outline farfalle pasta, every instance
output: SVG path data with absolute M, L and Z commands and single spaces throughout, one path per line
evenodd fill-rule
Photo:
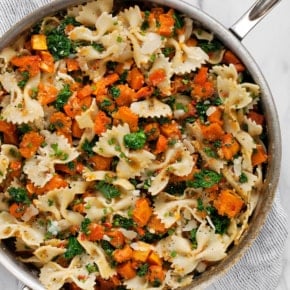
M 260 107 L 260 87 L 253 82 L 244 66 L 234 54 L 211 33 L 186 16 L 173 9 L 150 4 L 115 7 L 113 1 L 97 0 L 73 7 L 41 20 L 16 43 L 0 52 L 0 239 L 15 251 L 20 261 L 38 268 L 40 281 L 46 289 L 175 289 L 188 286 L 200 275 L 227 257 L 230 248 L 239 243 L 259 200 L 268 157 L 264 116 Z

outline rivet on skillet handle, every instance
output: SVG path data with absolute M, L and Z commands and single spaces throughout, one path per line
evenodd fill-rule
M 282 0 L 258 0 L 239 20 L 230 27 L 230 31 L 235 35 L 241 40 L 245 37 L 252 28 L 259 22 L 271 11 L 273 7 L 281 1 Z

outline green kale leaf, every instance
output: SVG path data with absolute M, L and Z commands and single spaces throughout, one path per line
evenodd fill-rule
M 72 258 L 85 252 L 84 248 L 81 245 L 78 241 L 76 237 L 69 237 L 68 242 L 68 244 L 66 252 L 64 253 L 64 257 L 67 259 L 72 259 Z
M 121 193 L 118 188 L 113 185 L 108 183 L 104 181 L 100 181 L 96 186 L 96 189 L 102 193 L 105 198 L 110 199 L 117 197 L 119 197 Z
M 11 187 L 7 190 L 9 194 L 14 202 L 19 203 L 28 204 L 28 206 L 31 202 L 31 200 L 29 199 L 27 190 L 25 188 L 15 187 Z
M 142 149 L 144 146 L 146 142 L 146 135 L 143 131 L 139 131 L 139 132 L 127 134 L 124 137 L 124 142 L 126 147 L 135 150 Z
M 221 175 L 214 171 L 206 169 L 202 169 L 201 171 L 195 174 L 193 180 L 187 181 L 187 185 L 188 187 L 199 188 L 209 188 L 213 186 L 215 184 L 219 183 L 222 177 Z

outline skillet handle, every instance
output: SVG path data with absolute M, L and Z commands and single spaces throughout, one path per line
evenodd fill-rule
M 281 0 L 258 0 L 238 21 L 231 26 L 229 30 L 236 36 L 241 40 L 250 32 L 255 25 L 259 22 L 271 11 L 274 6 L 278 4 Z

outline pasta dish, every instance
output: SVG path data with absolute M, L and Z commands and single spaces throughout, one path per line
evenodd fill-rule
M 265 119 L 260 106 L 260 89 L 236 55 L 208 31 L 193 20 L 175 10 L 155 5 L 137 5 L 115 10 L 112 0 L 98 0 L 77 6 L 44 18 L 13 44 L 0 52 L 0 239 L 11 243 L 19 260 L 39 270 L 39 279 L 46 289 L 174 289 L 189 285 L 201 274 L 226 257 L 231 247 L 239 243 L 257 203 L 263 183 L 264 166 L 267 162 Z

